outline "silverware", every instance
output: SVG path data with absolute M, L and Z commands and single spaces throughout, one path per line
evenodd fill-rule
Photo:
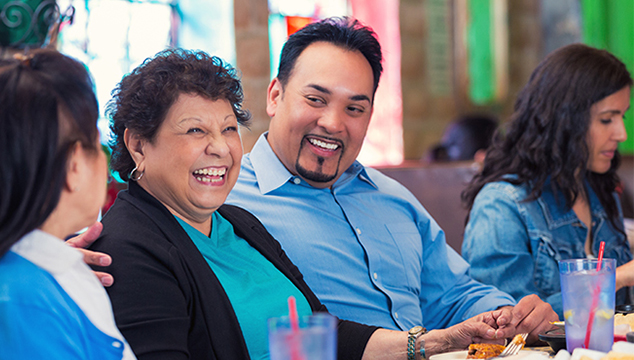
M 526 342 L 526 339 L 528 335 L 527 333 L 523 333 L 515 336 L 512 341 L 508 344 L 501 354 L 493 358 L 493 359 L 506 357 L 516 355 L 522 350 Z

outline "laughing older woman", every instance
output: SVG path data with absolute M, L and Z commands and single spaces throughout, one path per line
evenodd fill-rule
M 250 116 L 241 108 L 242 90 L 233 70 L 216 57 L 179 50 L 168 50 L 146 62 L 121 81 L 109 106 L 114 135 L 112 167 L 130 184 L 128 190 L 122 192 L 103 220 L 104 232 L 91 249 L 111 254 L 114 264 L 107 269 L 116 278 L 109 290 L 118 326 L 140 359 L 225 359 L 268 358 L 266 319 L 287 314 L 287 297 L 296 297 L 299 316 L 326 310 L 303 280 L 301 274 L 258 220 L 244 209 L 222 204 L 238 179 L 242 150 L 238 127 L 246 123 Z M 408 335 L 404 332 L 391 331 L 340 320 L 338 326 L 338 354 L 341 359 L 357 359 L 363 356 L 384 356 L 388 358 L 407 358 Z M 514 332 L 513 328 L 494 329 L 496 321 L 505 311 L 501 310 L 445 330 L 432 331 L 425 337 L 437 350 L 464 349 L 476 338 L 506 337 Z

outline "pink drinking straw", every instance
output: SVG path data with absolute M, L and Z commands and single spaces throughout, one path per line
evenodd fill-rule
M 291 327 L 291 328 L 294 333 L 299 331 L 299 323 L 297 310 L 296 305 L 296 301 L 294 297 L 293 296 L 289 296 L 288 301 L 289 312 L 289 316 Z
M 598 283 L 593 294 L 592 304 L 590 310 L 588 322 L 584 344 L 584 348 L 588 349 L 592 327 L 595 314 L 598 304 L 598 300 L 600 292 L 600 283 Z M 605 242 L 601 240 L 600 247 L 598 256 L 597 269 L 597 273 L 601 268 L 602 260 L 605 246 Z
M 288 300 L 289 314 L 289 318 L 292 332 L 290 348 L 291 346 L 291 360 L 305 360 L 301 353 L 300 348 L 301 344 L 299 342 L 300 339 L 299 334 L 299 323 L 298 314 L 296 306 L 296 301 L 293 296 L 289 296 Z

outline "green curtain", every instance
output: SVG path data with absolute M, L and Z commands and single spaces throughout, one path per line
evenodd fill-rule
M 495 75 L 491 26 L 492 22 L 491 16 L 492 12 L 492 5 L 490 0 L 469 0 L 468 5 L 469 21 L 467 29 L 468 57 L 469 89 L 469 94 L 472 101 L 476 104 L 485 104 L 491 102 L 495 96 Z
M 630 0 L 581 0 L 583 31 L 582 38 L 584 43 L 599 48 L 608 50 L 625 63 L 630 73 L 634 76 L 634 1 Z M 620 151 L 624 154 L 634 154 L 634 109 L 634 93 L 633 91 L 630 110 L 626 114 L 625 126 L 628 133 L 628 140 L 620 145 Z

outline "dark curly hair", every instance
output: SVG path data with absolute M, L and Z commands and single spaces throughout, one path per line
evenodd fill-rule
M 470 211 L 478 193 L 486 183 L 503 180 L 515 185 L 526 184 L 530 187 L 526 201 L 536 200 L 541 194 L 545 183 L 550 178 L 553 191 L 562 193 L 566 200 L 566 206 L 571 208 L 578 196 L 583 193 L 584 179 L 588 180 L 616 229 L 621 229 L 614 221 L 618 218 L 619 210 L 613 194 L 619 181 L 616 171 L 620 163 L 620 154 L 615 154 L 608 172 L 601 174 L 591 172 L 587 167 L 589 156 L 587 140 L 592 105 L 610 95 L 632 84 L 632 79 L 624 64 L 609 52 L 580 44 L 573 44 L 561 48 L 548 55 L 532 73 L 527 84 L 517 97 L 506 135 L 497 137 L 487 153 L 482 171 L 474 177 L 462 195 L 462 199 Z M 509 174 L 516 175 L 514 179 L 505 178 Z
M 369 63 L 373 73 L 374 84 L 373 91 L 376 92 L 382 71 L 382 58 L 381 47 L 374 31 L 370 28 L 361 24 L 358 20 L 347 17 L 333 17 L 309 24 L 291 35 L 283 47 L 281 54 L 277 77 L 283 87 L 287 84 L 297 59 L 308 46 L 316 42 L 327 42 L 349 50 L 361 52 Z
M 227 100 L 231 105 L 240 126 L 247 126 L 250 119 L 250 113 L 242 108 L 243 94 L 241 84 L 235 69 L 218 57 L 210 56 L 204 52 L 179 49 L 169 49 L 160 52 L 152 58 L 147 59 L 123 79 L 113 91 L 113 97 L 107 104 L 106 115 L 112 119 L 111 126 L 113 137 L 109 144 L 112 151 L 111 166 L 123 180 L 128 181 L 130 172 L 134 169 L 135 164 L 124 142 L 124 131 L 129 128 L 148 141 L 153 141 L 169 110 L 181 94 L 194 94 L 212 100 Z
M 83 64 L 54 50 L 36 50 L 17 59 L 0 60 L 0 257 L 8 251 L 12 245 L 29 232 L 40 227 L 57 206 L 65 182 L 69 154 L 75 145 L 79 144 L 89 152 L 102 151 L 95 146 L 99 135 L 96 123 L 98 118 L 98 103 L 93 91 L 92 79 Z

